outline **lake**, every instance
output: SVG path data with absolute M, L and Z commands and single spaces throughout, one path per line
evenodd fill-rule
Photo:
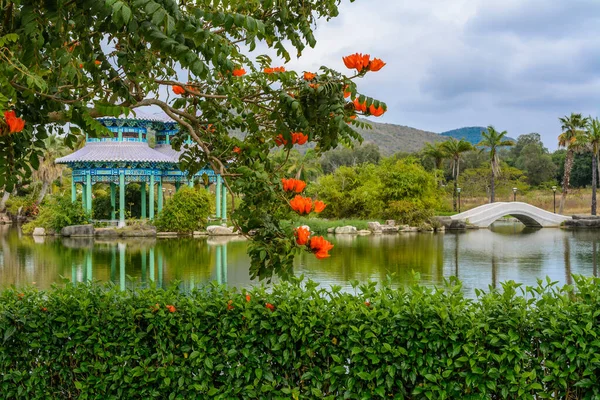
M 305 253 L 295 259 L 295 271 L 325 286 L 338 285 L 351 291 L 350 281 L 382 281 L 391 275 L 394 286 L 408 285 L 415 281 L 415 272 L 420 275 L 420 282 L 427 285 L 442 285 L 445 277 L 456 276 L 462 281 L 465 294 L 473 298 L 475 288 L 487 289 L 489 285 L 498 287 L 502 281 L 512 280 L 534 286 L 538 278 L 548 277 L 561 283 L 572 283 L 571 274 L 598 276 L 596 251 L 600 243 L 600 233 L 592 230 L 569 231 L 553 228 L 533 230 L 512 222 L 497 222 L 491 228 L 457 233 L 412 233 L 360 236 L 341 235 L 327 237 L 335 246 L 329 259 L 318 260 L 311 254 Z M 123 287 L 154 282 L 164 288 L 177 279 L 183 288 L 192 288 L 213 280 L 237 287 L 248 287 L 258 282 L 250 280 L 248 272 L 249 259 L 246 253 L 247 242 L 238 238 L 181 238 L 83 239 L 52 237 L 31 237 L 22 235 L 17 227 L 2 225 L 0 229 L 0 287 L 34 285 L 42 289 L 48 288 L 54 283 L 90 280 L 111 281 Z

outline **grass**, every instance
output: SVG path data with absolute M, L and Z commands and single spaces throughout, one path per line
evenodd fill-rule
M 328 228 L 332 228 L 350 225 L 355 227 L 359 230 L 368 229 L 368 222 L 377 221 L 376 219 L 365 220 L 353 219 L 347 219 L 331 220 L 316 218 L 311 218 L 300 217 L 294 223 L 295 226 L 306 225 L 310 227 L 312 232 L 319 234 L 326 234 Z M 380 220 L 379 222 L 386 222 Z

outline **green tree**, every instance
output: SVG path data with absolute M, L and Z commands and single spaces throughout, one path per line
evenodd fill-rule
M 598 169 L 600 166 L 598 162 L 600 143 L 600 121 L 598 118 L 592 119 L 591 116 L 588 120 L 588 125 L 584 137 L 585 142 L 588 144 L 592 153 L 592 189 L 591 212 L 592 215 L 596 215 L 597 209 L 597 202 L 596 195 L 597 187 Z
M 453 210 L 457 212 L 457 197 L 458 181 L 460 173 L 460 162 L 463 154 L 475 150 L 471 143 L 463 139 L 458 140 L 454 138 L 452 138 L 442 143 L 442 147 L 444 148 L 452 162 L 451 164 L 452 168 L 452 174 L 454 182 L 453 199 Z
M 381 158 L 381 155 L 378 146 L 372 143 L 367 143 L 362 145 L 351 148 L 345 147 L 329 151 L 323 155 L 320 162 L 323 172 L 327 174 L 333 173 L 338 168 L 342 166 L 356 166 L 365 163 L 369 163 L 378 164 Z
M 281 151 L 274 153 L 273 158 L 274 162 L 286 165 L 286 173 L 289 175 L 293 175 L 296 179 L 300 179 L 306 181 L 311 181 L 316 179 L 322 172 L 321 165 L 319 161 L 319 156 L 314 149 L 309 149 L 303 154 L 296 150 L 292 150 L 291 152 Z
M 185 233 L 190 233 L 206 226 L 208 217 L 210 214 L 210 198 L 207 190 L 192 188 L 184 186 L 173 195 L 166 203 L 163 209 L 157 217 L 155 223 L 157 230 L 162 231 L 171 231 Z
M 256 49 L 270 48 L 286 61 L 316 43 L 313 32 L 317 19 L 326 20 L 338 16 L 340 0 L 307 0 L 300 2 L 261 0 L 199 1 L 151 0 L 94 0 L 43 2 L 27 0 L 8 0 L 0 8 L 0 112 L 12 110 L 27 122 L 22 132 L 9 134 L 4 123 L 0 124 L 0 186 L 11 190 L 19 176 L 27 176 L 41 155 L 44 140 L 51 126 L 73 124 L 64 141 L 71 148 L 82 131 L 93 137 L 108 132 L 95 117 L 129 115 L 134 109 L 150 106 L 157 107 L 179 124 L 180 134 L 172 142 L 177 149 L 188 136 L 196 145 L 185 147 L 181 166 L 192 174 L 207 165 L 223 177 L 228 190 L 244 197 L 244 202 L 230 214 L 235 225 L 244 233 L 256 232 L 249 247 L 251 275 L 267 279 L 274 273 L 289 277 L 293 266 L 293 253 L 296 249 L 292 228 L 279 222 L 293 216 L 280 187 L 285 169 L 269 160 L 269 154 L 277 145 L 275 139 L 279 134 L 286 141 L 285 150 L 293 148 L 292 133 L 303 132 L 320 154 L 337 146 L 362 139 L 355 129 L 368 126 L 355 116 L 381 115 L 387 108 L 385 104 L 359 93 L 355 80 L 363 78 L 371 70 L 349 59 L 348 65 L 357 69 L 345 74 L 323 67 L 311 78 L 280 68 L 266 55 L 256 53 Z M 344 97 L 345 90 L 361 105 L 356 107 Z M 244 132 L 242 140 L 229 135 L 234 129 Z M 382 63 L 375 61 L 378 70 Z
M 434 144 L 426 143 L 424 148 L 422 151 L 423 156 L 433 159 L 434 163 L 435 173 L 438 186 L 441 186 L 442 180 L 438 178 L 439 171 L 442 169 L 443 162 L 448 156 L 441 142 L 435 142 Z
M 501 173 L 500 166 L 500 160 L 498 154 L 499 149 L 503 147 L 513 146 L 514 142 L 510 140 L 505 140 L 505 136 L 507 135 L 507 131 L 497 132 L 494 127 L 490 125 L 487 127 L 487 131 L 482 131 L 482 139 L 477 146 L 482 147 L 481 151 L 487 151 L 488 153 L 491 170 L 490 183 L 490 203 L 495 202 L 495 178 Z
M 564 169 L 564 174 L 562 182 L 562 192 L 559 209 L 559 214 L 562 214 L 566 198 L 569 188 L 571 173 L 573 165 L 573 160 L 575 152 L 580 150 L 582 146 L 582 142 L 581 137 L 584 133 L 584 129 L 587 123 L 587 118 L 582 117 L 582 113 L 572 113 L 571 115 L 559 118 L 563 132 L 558 138 L 559 147 L 565 147 L 567 150 Z
M 557 167 L 544 147 L 534 143 L 530 143 L 522 147 L 514 163 L 516 168 L 524 171 L 527 178 L 528 183 L 533 186 L 539 186 L 540 184 L 554 180 L 557 172 Z

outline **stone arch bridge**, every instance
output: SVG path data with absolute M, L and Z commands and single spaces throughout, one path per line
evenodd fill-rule
M 486 204 L 453 216 L 450 218 L 454 220 L 463 220 L 472 225 L 482 228 L 486 228 L 498 219 L 508 215 L 515 217 L 526 226 L 539 228 L 544 227 L 558 227 L 564 222 L 573 218 L 571 217 L 552 213 L 529 204 L 521 202 L 497 202 Z

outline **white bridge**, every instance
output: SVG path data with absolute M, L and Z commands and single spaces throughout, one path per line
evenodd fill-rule
M 463 220 L 472 225 L 482 228 L 486 228 L 498 219 L 508 215 L 515 217 L 521 222 L 528 227 L 559 227 L 564 221 L 572 219 L 572 217 L 553 213 L 547 211 L 523 202 L 496 202 L 494 203 L 486 204 L 453 216 L 450 218 L 454 220 Z

